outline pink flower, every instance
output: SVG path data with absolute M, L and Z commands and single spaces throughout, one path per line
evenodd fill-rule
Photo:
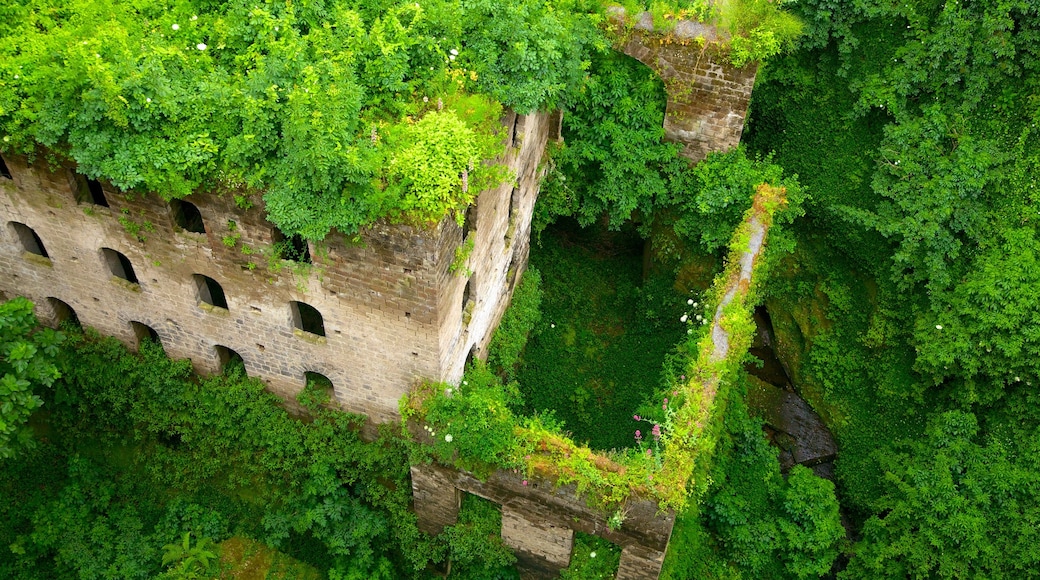
M 652 433 L 655 439 L 655 440 L 660 438 L 661 434 L 660 424 L 655 424 L 652 429 Z
M 648 448 L 646 451 L 646 454 L 648 457 L 651 456 L 652 452 L 652 450 Z
M 528 482 L 526 479 L 522 481 L 522 485 L 525 486 L 529 485 L 528 484 Z
M 666 406 L 668 402 L 668 399 L 666 398 L 664 398 L 663 402 Z
M 633 419 L 636 421 L 640 421 L 641 420 L 639 415 L 633 415 Z
M 640 430 L 636 430 L 635 433 L 635 438 L 637 441 L 641 440 L 641 434 Z

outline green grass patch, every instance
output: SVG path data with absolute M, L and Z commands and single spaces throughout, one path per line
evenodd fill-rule
M 673 290 L 670 279 L 652 278 L 643 282 L 642 239 L 631 229 L 612 233 L 596 226 L 583 229 L 568 219 L 544 231 L 539 242 L 532 247 L 531 265 L 542 274 L 542 316 L 533 329 L 516 376 L 520 384 L 526 413 L 553 411 L 578 442 L 587 442 L 594 449 L 631 447 L 636 424 L 631 417 L 644 400 L 658 390 L 664 357 L 682 337 L 686 327 L 680 320 L 687 297 Z

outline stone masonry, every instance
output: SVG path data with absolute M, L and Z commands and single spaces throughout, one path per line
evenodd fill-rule
M 277 259 L 270 250 L 278 232 L 266 219 L 259 197 L 237 204 L 232 194 L 199 193 L 186 198 L 200 212 L 205 233 L 194 233 L 177 225 L 178 208 L 154 195 L 127 194 L 77 175 L 72 166 L 50 166 L 39 158 L 33 164 L 18 156 L 3 157 L 10 176 L 0 176 L 0 294 L 23 295 L 36 302 L 39 318 L 52 325 L 73 312 L 82 323 L 134 346 L 153 331 L 171 358 L 189 358 L 200 373 L 216 373 L 229 356 L 240 355 L 249 375 L 258 377 L 274 392 L 290 401 L 305 384 L 305 373 L 319 373 L 332 381 L 336 401 L 347 411 L 367 414 L 374 423 L 398 420 L 398 401 L 419 378 L 457 383 L 468 356 L 481 354 L 509 301 L 514 284 L 527 262 L 531 217 L 539 183 L 541 158 L 550 133 L 557 134 L 559 121 L 551 114 L 509 115 L 503 119 L 506 131 L 504 160 L 517 179 L 480 194 L 463 230 L 451 217 L 428 228 L 378 223 L 352 237 L 333 233 L 319 245 L 309 246 L 313 266 Z M 465 235 L 474 237 L 474 248 L 465 267 L 454 273 L 449 270 Z M 295 301 L 311 306 L 321 314 L 324 334 L 309 321 L 305 306 L 292 307 Z M 208 287 L 201 276 L 217 281 L 219 290 Z M 128 276 L 120 254 L 127 260 L 135 276 Z M 219 307 L 221 290 L 228 307 Z
M 757 62 L 740 69 L 727 62 L 719 47 L 719 33 L 715 27 L 691 21 L 679 21 L 674 30 L 666 34 L 655 32 L 650 14 L 644 12 L 621 46 L 622 52 L 644 63 L 661 77 L 666 88 L 667 102 L 664 124 L 666 140 L 683 144 L 682 155 L 694 162 L 701 161 L 710 151 L 729 150 L 739 143 L 757 71 Z

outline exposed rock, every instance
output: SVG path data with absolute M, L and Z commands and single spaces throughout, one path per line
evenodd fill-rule
M 784 390 L 769 384 L 753 376 L 749 376 L 750 389 L 748 395 L 748 403 L 752 410 L 762 418 L 768 426 L 772 441 L 781 449 L 781 466 L 786 470 L 794 464 L 802 464 L 810 467 L 835 460 L 837 452 L 837 446 L 834 438 L 821 419 L 813 410 L 806 401 L 793 392 Z

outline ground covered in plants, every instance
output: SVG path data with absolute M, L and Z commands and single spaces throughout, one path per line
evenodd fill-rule
M 530 264 L 542 275 L 541 320 L 533 329 L 516 374 L 527 414 L 552 412 L 578 442 L 587 442 L 594 450 L 634 446 L 634 433 L 638 428 L 649 434 L 647 426 L 632 419 L 642 405 L 661 388 L 661 370 L 666 356 L 688 329 L 680 319 L 692 294 L 676 291 L 670 277 L 656 275 L 644 280 L 644 240 L 630 227 L 614 233 L 597 224 L 582 229 L 574 220 L 564 220 L 544 231 L 532 248 Z

